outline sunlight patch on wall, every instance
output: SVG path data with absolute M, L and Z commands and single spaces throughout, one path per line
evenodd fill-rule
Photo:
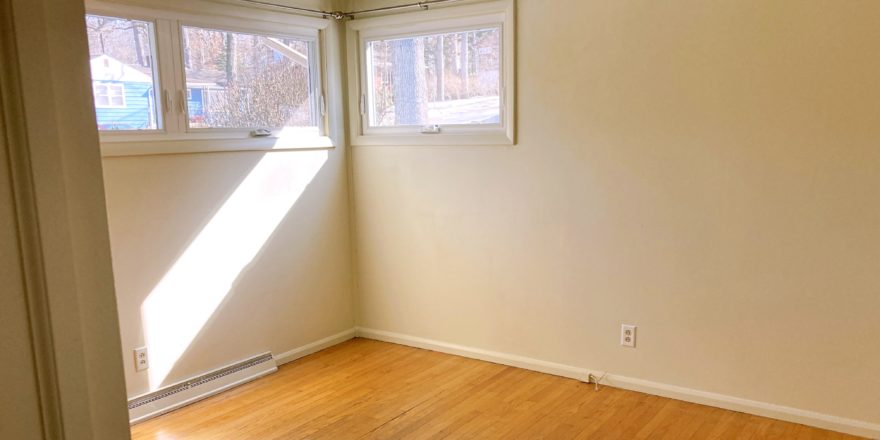
M 146 345 L 150 356 L 149 382 L 151 391 L 161 387 L 171 370 L 228 294 L 234 282 L 259 252 L 327 160 L 329 153 L 325 150 L 267 153 L 242 182 L 151 292 L 141 307 Z

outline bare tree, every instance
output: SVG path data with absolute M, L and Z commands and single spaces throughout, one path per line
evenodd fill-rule
M 116 19 L 97 16 L 88 16 L 86 21 L 87 29 L 89 32 L 89 36 L 95 36 L 99 42 L 100 48 L 100 53 L 103 54 L 107 53 L 105 37 L 108 31 L 115 30 L 116 26 L 115 25 Z

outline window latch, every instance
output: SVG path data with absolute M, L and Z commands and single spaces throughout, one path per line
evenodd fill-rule
M 432 124 L 434 125 L 426 125 L 421 128 L 421 133 L 424 134 L 439 134 L 441 131 L 441 126 L 436 124 Z
M 178 109 L 181 114 L 185 114 L 186 112 L 187 101 L 187 97 L 186 93 L 182 90 L 178 90 Z
M 163 100 L 165 113 L 169 113 L 171 112 L 172 104 L 172 98 L 170 92 L 166 89 L 167 90 L 163 90 L 164 99 Z

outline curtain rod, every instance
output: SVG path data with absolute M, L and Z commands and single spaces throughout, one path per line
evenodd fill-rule
M 341 11 L 326 11 L 278 4 L 260 0 L 238 0 L 243 2 L 268 6 L 320 15 L 326 19 L 344 20 L 349 19 L 354 19 L 359 15 L 415 8 L 426 10 L 431 6 L 439 4 L 457 2 L 462 0 L 426 0 L 414 3 L 361 10 L 347 12 Z

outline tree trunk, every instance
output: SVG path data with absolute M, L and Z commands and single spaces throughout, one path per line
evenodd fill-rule
M 189 36 L 189 32 L 182 32 L 183 44 L 183 60 L 185 68 L 192 68 L 191 56 L 190 49 L 191 45 L 191 41 Z
M 225 66 L 227 83 L 227 87 L 234 83 L 236 70 L 235 42 L 234 35 L 228 31 L 226 34 L 226 61 Z
M 462 88 L 461 86 L 462 96 L 459 98 L 467 98 L 469 93 L 469 56 L 468 33 L 461 33 L 461 48 L 460 52 L 461 58 L 461 66 L 460 73 Z
M 422 39 L 403 39 L 391 41 L 393 74 L 394 81 L 393 92 L 396 125 L 422 125 L 427 117 L 427 108 L 425 96 L 424 47 Z
M 134 48 L 136 57 L 136 61 L 139 66 L 146 66 L 143 55 L 142 50 L 140 39 L 139 25 L 132 24 L 131 29 L 134 41 Z
M 444 43 L 444 36 L 442 35 L 437 36 L 437 41 L 435 49 L 435 61 L 436 83 L 436 101 L 445 101 L 445 66 Z

